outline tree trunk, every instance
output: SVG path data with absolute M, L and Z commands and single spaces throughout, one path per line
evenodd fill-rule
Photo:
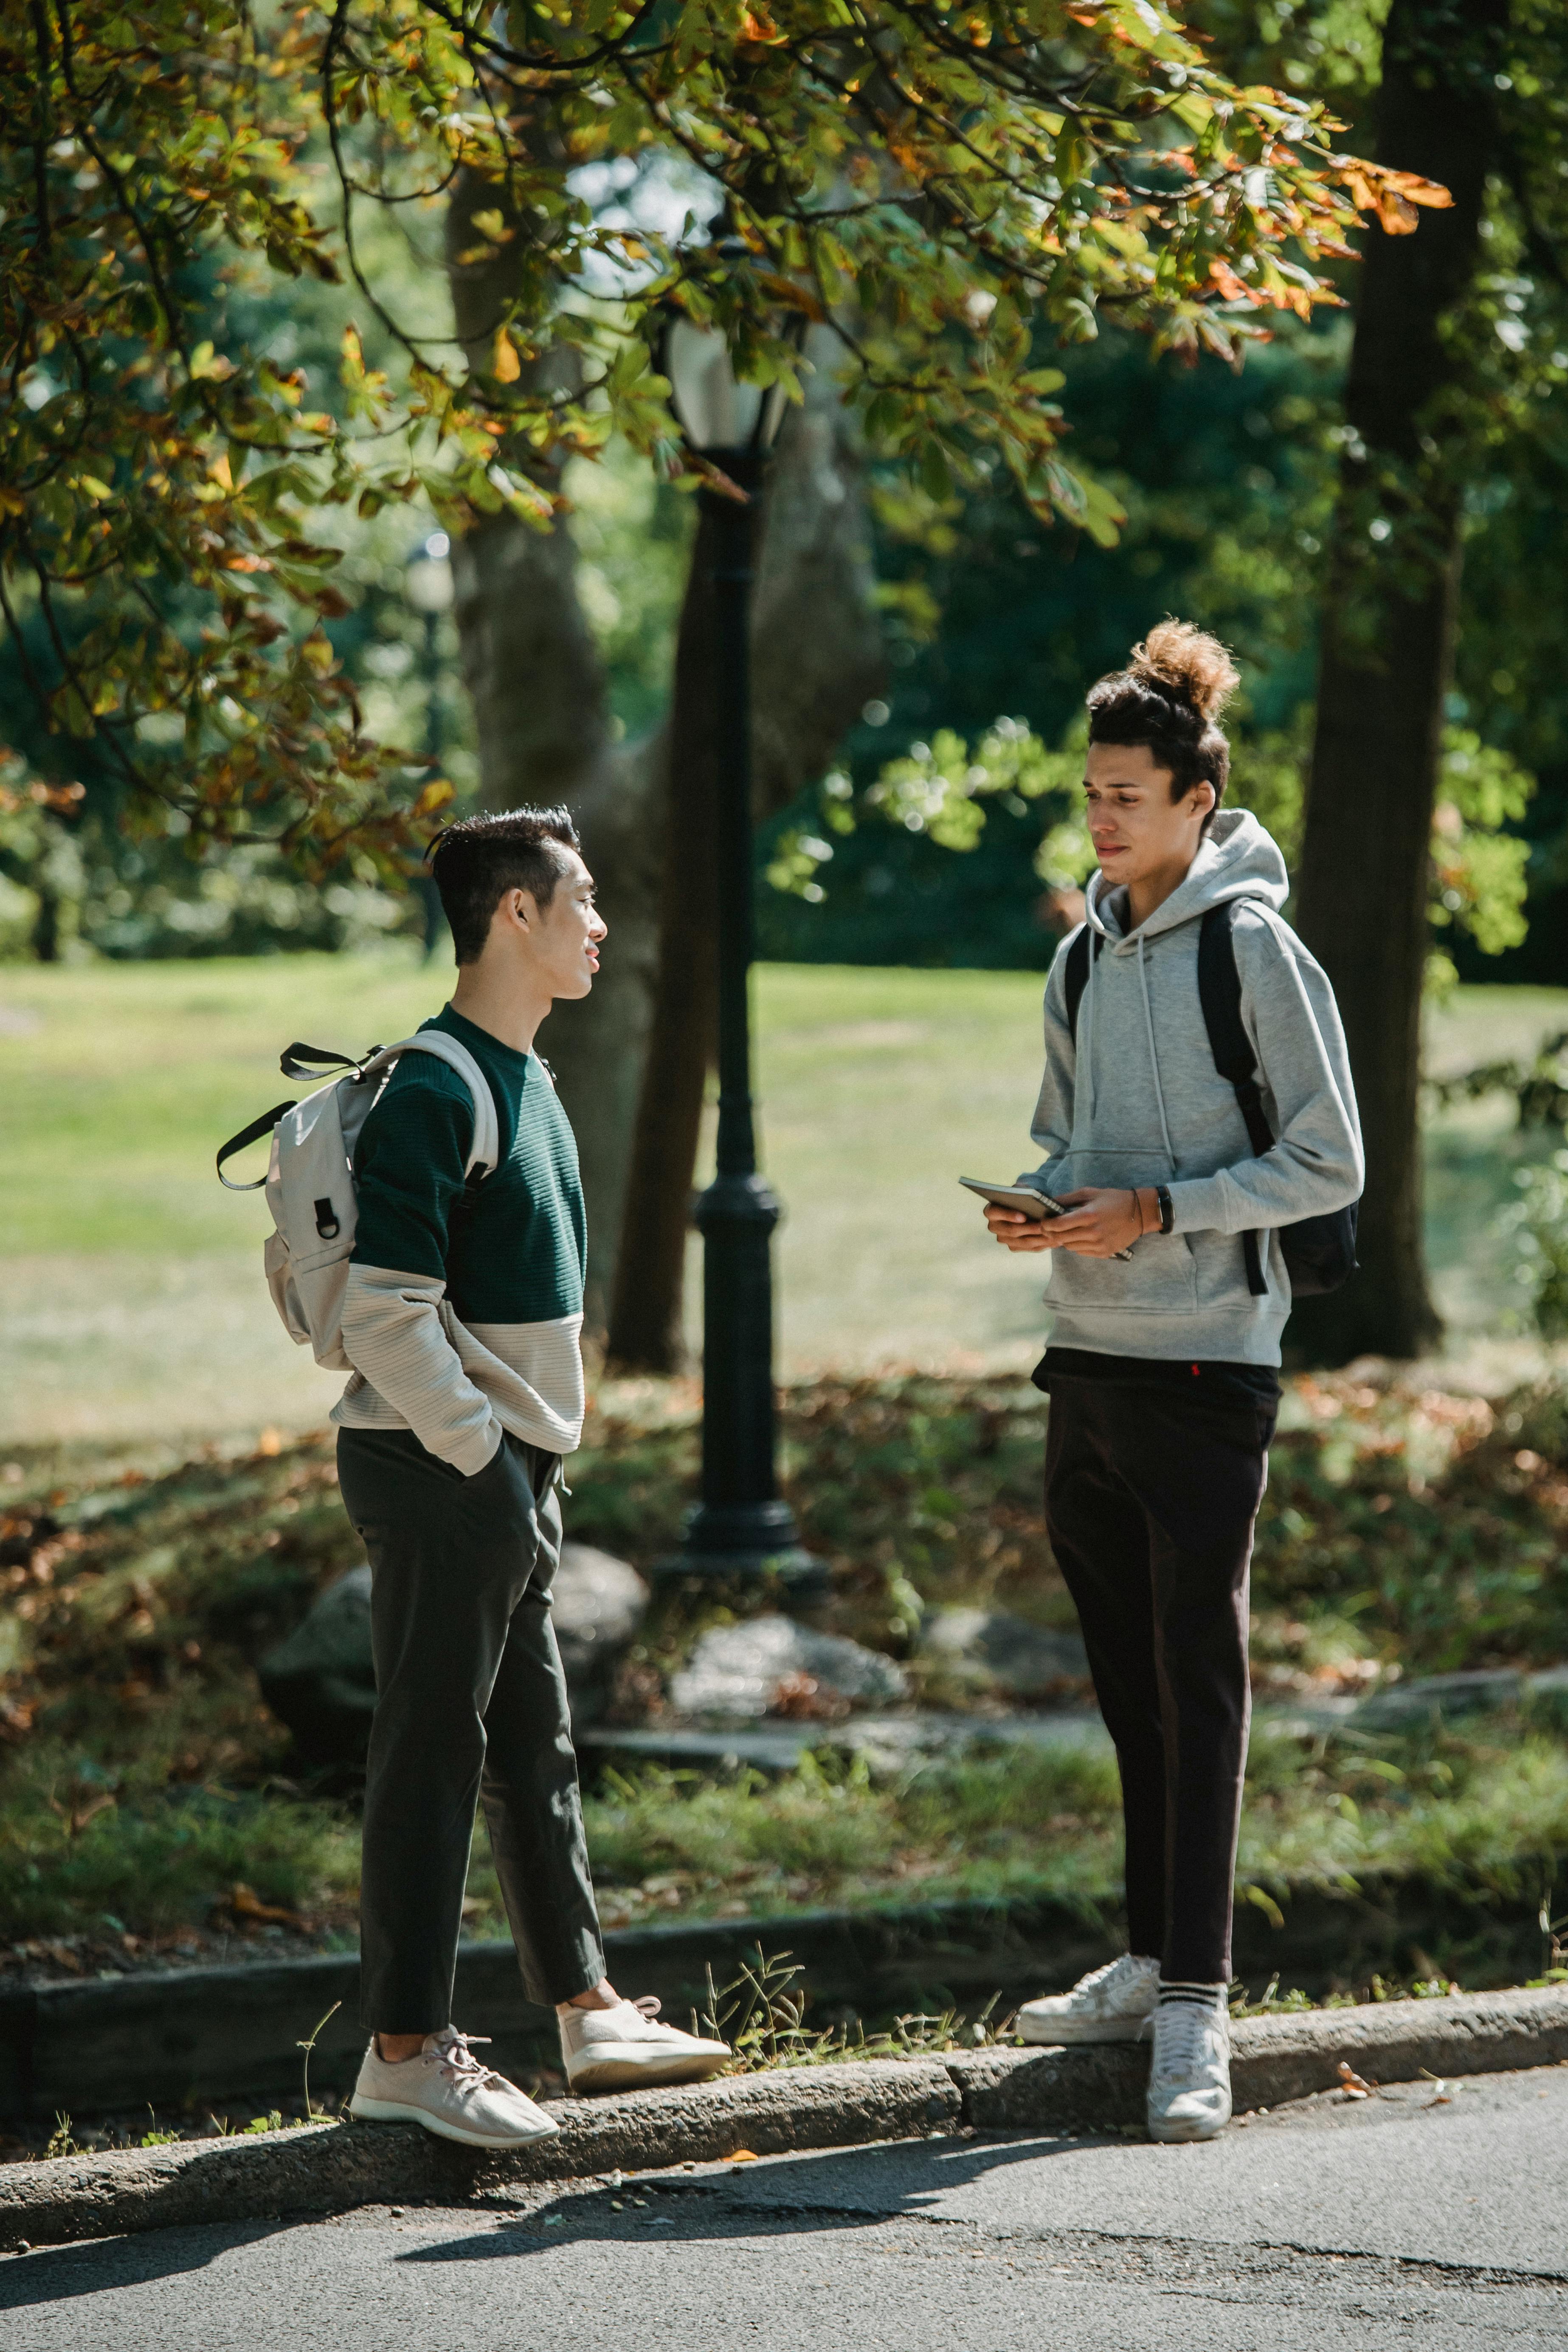
M 705 509 L 700 517 L 679 632 L 670 719 L 657 746 L 661 792 L 650 823 L 661 852 L 657 899 L 658 931 L 651 1020 L 630 1137 L 626 1197 L 608 1321 L 606 1357 L 618 1369 L 670 1373 L 683 1362 L 682 1296 L 692 1181 L 707 1076 L 714 1050 L 717 997 L 717 877 L 715 843 L 719 781 L 713 725 L 712 520 Z
M 51 881 L 41 874 L 35 878 L 33 887 L 37 904 L 30 941 L 33 958 L 43 964 L 59 961 L 61 904 L 60 896 Z
M 717 884 L 712 855 L 717 793 L 710 529 L 705 519 L 699 528 L 679 632 L 670 726 L 665 742 L 663 852 L 656 1004 L 639 1098 L 608 1339 L 608 1357 L 621 1369 L 668 1373 L 683 1363 L 682 1301 L 692 1186 L 706 1079 L 715 1045 Z M 761 526 L 752 621 L 754 779 L 758 814 L 773 814 L 818 775 L 884 673 L 881 634 L 875 614 L 859 457 L 833 379 L 837 348 L 830 330 L 816 329 L 806 352 L 815 367 L 802 408 L 790 411 L 772 467 Z
M 650 1017 L 658 936 L 655 894 L 660 858 L 655 799 L 662 767 L 649 747 L 622 749 L 612 744 L 604 666 L 578 599 L 576 551 L 566 523 L 539 532 L 504 513 L 485 520 L 454 542 L 455 610 L 465 679 L 473 700 L 479 740 L 481 806 L 489 809 L 563 801 L 574 811 L 609 929 L 602 971 L 588 998 L 555 1009 L 540 1041 L 557 1075 L 577 1139 L 591 1235 L 586 1327 L 603 1331 L 624 1204 L 627 1155 Z M 491 262 L 466 268 L 456 257 L 484 241 L 471 227 L 471 214 L 499 202 L 492 184 L 464 181 L 455 192 L 447 221 L 448 275 L 458 336 L 475 364 L 484 365 L 506 294 L 520 269 L 514 245 Z M 536 366 L 563 379 L 576 357 L 568 350 L 547 352 Z M 553 489 L 557 479 L 535 459 L 512 450 L 508 456 Z
M 587 999 L 556 1008 L 542 1037 L 577 1137 L 591 1238 L 586 1328 L 605 1331 L 612 1301 L 636 1343 L 616 1352 L 641 1368 L 671 1369 L 679 1360 L 680 1296 L 692 1173 L 714 1026 L 714 959 L 707 566 L 699 553 L 687 585 L 670 718 L 637 747 L 612 744 L 604 666 L 576 594 L 576 551 L 566 521 L 541 533 L 504 514 L 484 520 L 454 543 L 455 614 L 479 738 L 482 807 L 563 800 L 575 814 L 609 930 L 601 973 Z M 774 464 L 753 609 L 755 763 L 760 806 L 777 809 L 818 772 L 883 674 L 858 457 L 834 383 L 835 339 L 817 331 L 805 409 L 790 411 Z M 461 181 L 447 222 L 447 267 L 458 335 L 472 363 L 482 368 L 525 256 L 517 238 L 489 260 L 466 266 L 458 257 L 486 241 L 471 226 L 474 211 L 506 206 L 494 184 Z M 576 354 L 559 349 L 534 364 L 563 381 Z M 552 488 L 557 482 L 526 450 L 507 455 Z
M 1470 287 L 1496 132 L 1492 75 L 1508 0 L 1394 0 L 1384 33 L 1376 152 L 1379 162 L 1436 179 L 1452 192 L 1452 210 L 1422 212 L 1416 234 L 1394 237 L 1373 228 L 1360 274 L 1345 419 L 1353 435 L 1343 460 L 1324 614 L 1319 699 L 1298 898 L 1298 928 L 1332 982 L 1345 1024 L 1368 1157 L 1355 1276 L 1342 1292 L 1302 1302 L 1292 1314 L 1290 1346 L 1305 1360 L 1338 1364 L 1363 1352 L 1409 1358 L 1435 1343 L 1442 1328 L 1427 1290 L 1422 1241 L 1418 1099 L 1421 1000 L 1426 952 L 1430 832 L 1453 646 L 1459 562 L 1460 363 L 1442 328 Z

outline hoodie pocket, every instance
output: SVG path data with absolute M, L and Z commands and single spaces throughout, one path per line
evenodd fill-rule
M 1135 1243 L 1129 1260 L 1089 1258 L 1062 1249 L 1052 1254 L 1047 1303 L 1059 1310 L 1086 1313 L 1105 1312 L 1190 1315 L 1197 1306 L 1197 1281 L 1193 1252 L 1186 1236 L 1152 1233 Z M 1101 1149 L 1068 1154 L 1061 1178 L 1051 1186 L 1057 1195 L 1085 1187 L 1136 1188 L 1170 1180 L 1169 1162 L 1158 1148 L 1120 1151 Z

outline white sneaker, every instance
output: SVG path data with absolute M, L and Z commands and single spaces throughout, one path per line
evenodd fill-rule
M 679 2084 L 704 2079 L 719 2072 L 733 2054 L 723 2042 L 706 2040 L 655 2021 L 660 2003 L 656 1996 L 645 1996 L 635 2001 L 622 2000 L 605 2011 L 571 2007 L 561 2013 L 562 2045 L 569 2088 L 574 2092 Z
M 1225 1991 L 1216 1991 L 1211 2002 L 1184 1999 L 1158 2004 L 1155 2013 L 1152 2059 L 1147 2097 L 1148 2127 L 1152 2139 L 1167 2143 L 1200 2141 L 1215 2137 L 1231 2119 L 1229 2020 Z
M 489 2148 L 513 2147 L 558 2134 L 557 2123 L 504 2077 L 486 2067 L 472 2055 L 469 2038 L 449 2025 L 426 2038 L 422 2050 L 406 2061 L 392 2062 L 380 2056 L 373 2035 L 350 2104 L 350 2113 L 363 2120 L 416 2122 L 434 2134 L 468 2146 Z
M 1160 1963 L 1153 1958 L 1124 1955 L 1083 1977 L 1069 1992 L 1029 2001 L 1016 2013 L 1016 2030 L 1025 2043 L 1042 2045 L 1102 2042 L 1144 2039 L 1157 2001 Z

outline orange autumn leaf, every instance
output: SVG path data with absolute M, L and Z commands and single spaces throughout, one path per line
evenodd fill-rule
M 1397 192 L 1384 189 L 1380 194 L 1376 207 L 1378 221 L 1386 235 L 1400 236 L 1415 233 L 1419 222 L 1419 215 L 1414 205 Z
M 1447 187 L 1420 174 L 1357 163 L 1348 158 L 1333 159 L 1343 172 L 1344 189 L 1358 211 L 1375 213 L 1386 235 L 1408 235 L 1418 226 L 1417 206 L 1439 210 L 1451 207 L 1454 199 Z
M 276 1924 L 300 1928 L 305 1924 L 300 1913 L 284 1907 L 267 1904 L 246 1884 L 237 1881 L 231 1888 L 226 1899 L 228 1907 L 236 1916 L 260 1924 Z
M 1453 202 L 1451 192 L 1443 184 L 1415 173 L 1394 170 L 1384 170 L 1379 174 L 1384 184 L 1396 191 L 1411 204 L 1434 208 L 1451 208 Z

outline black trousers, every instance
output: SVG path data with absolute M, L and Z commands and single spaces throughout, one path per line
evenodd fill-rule
M 411 1432 L 341 1429 L 337 1446 L 341 1493 L 372 1563 L 372 1630 L 377 1695 L 371 1736 L 363 1822 L 361 2016 L 367 2027 L 387 2033 L 429 2032 L 451 2021 L 453 1981 L 477 1800 L 482 1801 L 494 1859 L 529 1999 L 555 2005 L 599 1982 L 605 1971 L 587 1856 L 565 1685 L 550 1614 L 552 1580 L 560 1558 L 561 1519 L 553 1481 L 557 1459 L 508 1435 L 490 1465 L 471 1479 L 427 1452 Z
M 1047 1450 L 1047 1525 L 1052 1547 L 1079 1612 L 1099 1703 L 1116 1749 L 1122 1789 L 1130 1950 L 1159 1958 L 1166 1979 L 1215 1984 L 1230 1980 L 1234 1869 L 1250 1711 L 1247 1647 L 1249 1561 L 1275 1411 L 1244 1397 L 1189 1396 L 1180 1388 L 1053 1377 Z

